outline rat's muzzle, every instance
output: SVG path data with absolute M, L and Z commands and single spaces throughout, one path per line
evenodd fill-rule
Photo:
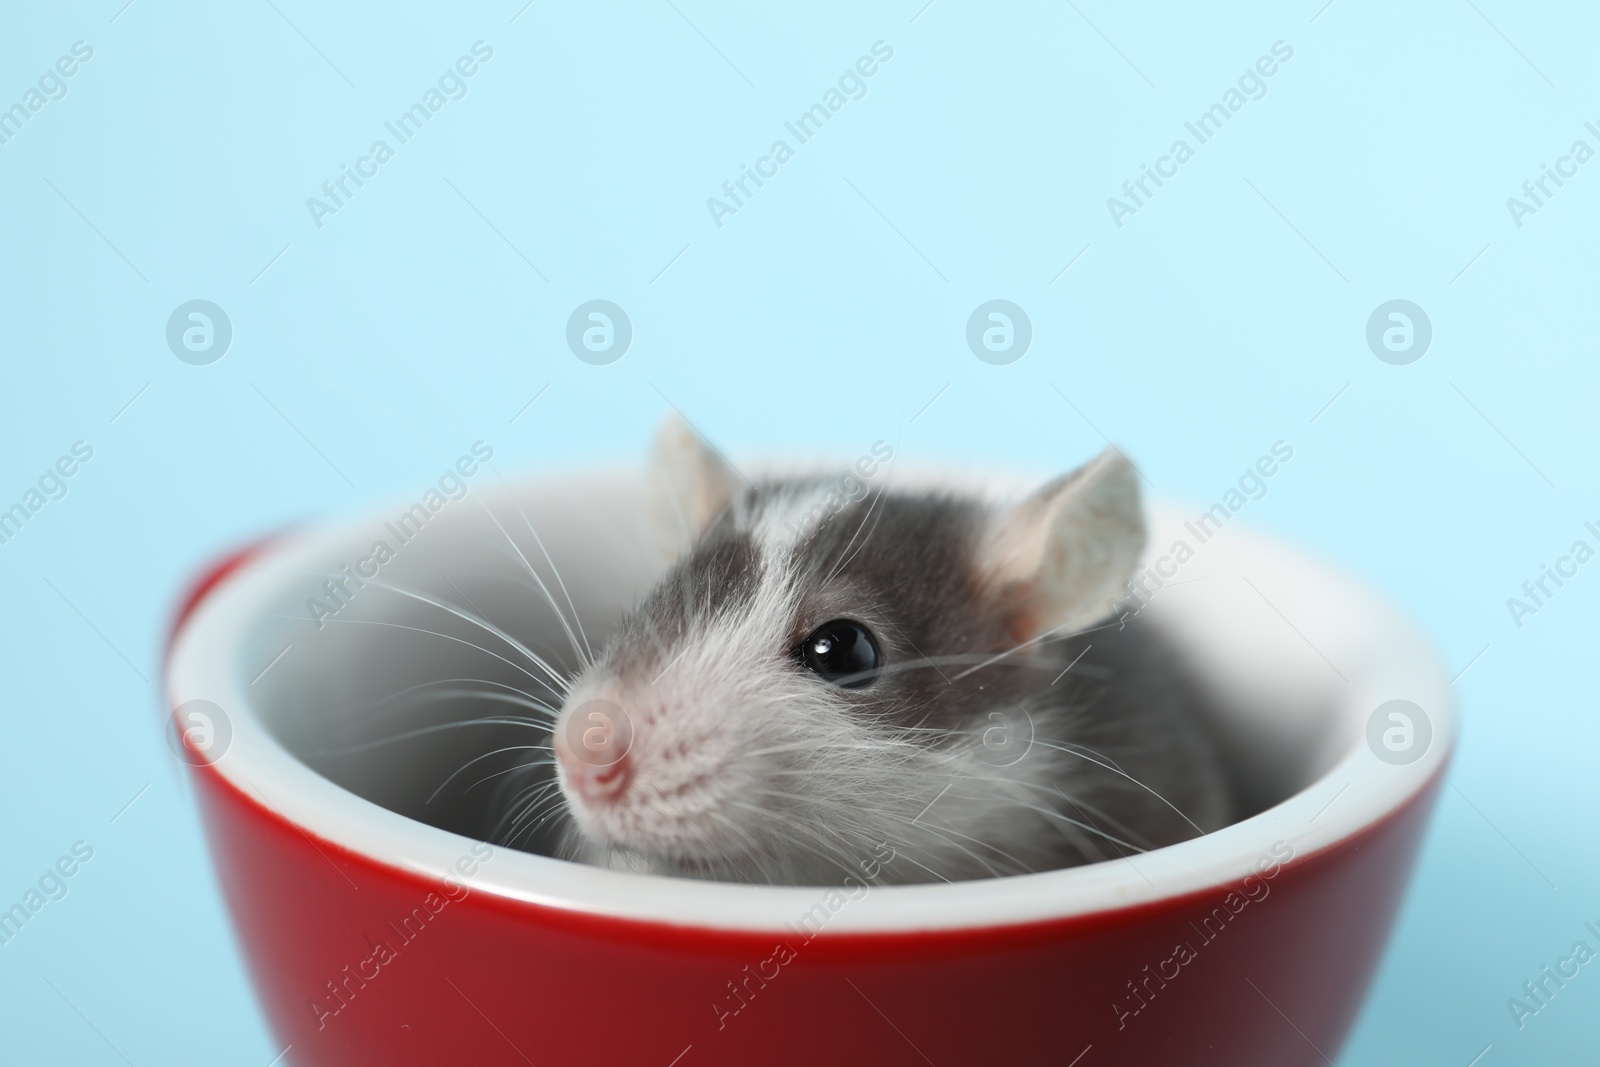
M 632 765 L 629 754 L 633 743 L 633 722 L 623 709 L 609 700 L 593 699 L 562 711 L 553 734 L 553 746 L 562 783 L 576 796 L 589 803 L 608 803 L 620 797 L 632 779 Z

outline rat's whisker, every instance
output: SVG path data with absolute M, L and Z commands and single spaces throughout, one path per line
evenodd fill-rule
M 541 807 L 550 808 L 545 814 L 566 813 L 566 808 L 557 782 L 553 779 L 536 782 L 519 790 L 506 805 L 506 810 L 497 827 L 497 833 L 506 833 L 514 835 L 533 819 Z
M 528 720 L 514 717 L 485 717 L 437 724 L 405 731 L 366 742 L 338 748 L 327 748 L 316 750 L 319 755 L 343 755 L 365 751 L 438 732 L 477 726 L 496 725 L 510 725 L 536 729 L 548 734 L 548 727 Z
M 472 758 L 443 780 L 435 790 L 430 794 L 425 803 L 431 804 L 441 791 L 453 780 L 472 766 L 484 760 L 505 752 L 518 751 L 549 751 L 549 746 L 531 745 L 513 745 L 500 747 Z
M 821 849 L 816 857 L 854 873 L 860 861 L 842 843 L 830 840 L 814 827 L 786 815 L 774 809 L 735 799 L 732 806 L 746 810 L 762 819 L 778 823 L 816 842 Z
M 543 760 L 537 760 L 521 763 L 501 770 L 495 771 L 479 779 L 464 789 L 463 793 L 470 792 L 486 782 L 506 774 L 525 772 L 538 767 L 544 766 L 555 767 L 554 750 L 548 746 L 533 746 L 551 753 L 551 758 Z
M 405 707 L 414 708 L 424 704 L 463 699 L 482 702 L 504 704 L 525 708 L 535 712 L 547 723 L 556 717 L 560 709 L 546 702 L 524 696 L 508 693 L 487 692 L 466 688 L 459 688 L 418 694 Z
M 380 712 L 385 704 L 396 703 L 395 711 L 413 711 L 428 705 L 446 702 L 469 701 L 525 708 L 537 714 L 537 718 L 526 716 L 512 716 L 530 723 L 540 723 L 546 730 L 559 712 L 559 708 L 517 692 L 506 693 L 465 688 L 439 689 L 417 692 L 424 687 L 413 687 L 413 690 L 370 704 L 368 712 Z
M 509 693 L 548 707 L 536 695 L 509 683 L 486 678 L 474 677 L 450 677 L 431 679 L 396 691 L 372 703 L 368 710 L 376 710 L 387 704 L 419 691 L 436 689 L 446 685 L 456 684 L 500 688 Z M 549 687 L 539 681 L 540 686 L 548 691 Z
M 905 842 L 901 842 L 906 851 L 896 851 L 895 859 L 910 863 L 928 874 L 933 879 L 949 884 L 953 884 L 954 880 L 943 873 L 916 860 L 909 847 Z
M 533 537 L 552 573 L 566 601 L 573 622 L 583 643 L 584 661 L 585 666 L 592 665 L 596 659 L 589 643 L 578 611 L 558 568 L 534 526 L 515 495 L 511 495 L 512 501 L 529 532 Z
M 892 739 L 880 739 L 857 741 L 793 741 L 751 750 L 749 755 L 755 757 L 800 752 L 820 756 L 826 753 L 847 753 L 854 752 L 880 754 L 885 747 L 895 747 L 897 743 Z M 907 756 L 920 755 L 921 750 L 906 742 Z
M 1010 806 L 1035 812 L 1050 820 L 1059 820 L 1137 853 L 1143 853 L 1150 849 L 1116 837 L 1092 824 L 1075 820 L 1057 810 L 1017 799 L 1011 799 Z M 1035 786 L 1031 783 L 1020 783 L 1012 779 L 980 777 L 965 779 L 974 782 L 986 782 L 1004 786 L 1008 792 L 1019 784 L 1042 791 L 1047 788 L 1072 804 L 1078 803 L 1054 786 L 1048 787 Z
M 581 625 L 576 618 L 576 610 L 570 624 L 566 615 L 545 583 L 519 546 L 485 502 L 478 500 L 478 505 L 511 547 L 529 575 L 537 584 L 572 646 L 575 655 L 586 668 L 592 663 L 592 655 L 589 651 L 586 638 L 581 642 L 572 625 L 576 623 L 581 632 Z M 521 509 L 518 503 L 519 514 Z
M 507 835 L 541 805 L 553 801 L 558 805 L 558 810 L 565 810 L 561 800 L 558 783 L 551 779 L 523 787 L 505 803 L 505 812 L 497 823 L 493 832 L 497 835 Z M 528 769 L 532 764 L 518 764 L 515 769 Z
M 761 843 L 745 829 L 739 825 L 722 812 L 712 810 L 707 813 L 713 818 L 722 823 L 746 842 L 750 847 L 752 852 L 759 853 Z
M 1096 817 L 1118 831 L 1135 850 L 1140 853 L 1151 851 L 1156 846 L 1143 836 L 1125 824 L 1084 799 L 1065 793 L 1057 787 L 1052 788 L 1093 825 L 1095 820 L 1090 816 Z
M 728 865 L 729 869 L 742 874 L 742 869 L 732 861 L 705 829 L 698 822 L 687 817 L 679 806 L 657 787 L 652 783 L 645 783 L 650 785 L 652 789 L 662 801 L 675 809 L 683 818 L 683 824 L 688 826 L 700 834 L 711 848 L 721 856 Z M 752 885 L 756 883 L 745 878 Z
M 1064 641 L 1094 633 L 1122 628 L 1125 624 L 1120 617 L 1118 619 L 1091 626 L 1078 623 L 1066 624 L 1044 631 L 1002 652 L 987 658 L 983 662 L 956 676 L 954 681 L 958 681 L 979 670 L 1006 659 L 1018 652 L 1054 640 Z
M 340 619 L 332 618 L 324 621 L 350 625 L 368 625 L 409 631 L 423 634 L 466 646 L 500 661 L 525 674 L 539 684 L 545 684 L 541 678 L 524 666 L 493 651 L 466 639 L 421 627 L 413 626 L 381 620 L 357 619 Z M 553 674 L 563 691 L 569 683 L 558 674 Z
M 862 541 L 862 545 L 853 552 L 849 550 L 876 507 L 886 497 L 893 466 L 892 457 L 884 476 L 884 482 L 879 488 L 865 515 L 842 552 L 849 552 L 830 572 L 824 580 L 824 586 L 832 581 L 855 557 L 866 545 L 877 528 L 878 521 L 874 521 L 873 528 Z M 881 521 L 884 508 L 878 512 L 878 520 Z
M 1205 832 L 1186 814 L 1154 789 L 1123 771 L 1109 762 L 1094 758 L 1077 749 L 1037 739 L 1036 743 L 1088 761 L 1110 771 L 1140 789 L 1148 793 L 1184 820 L 1195 832 L 1195 836 L 1202 836 Z
M 915 827 L 918 832 L 940 839 L 970 857 L 991 876 L 998 876 L 1003 873 L 980 855 L 952 838 L 959 838 L 984 847 L 991 847 L 978 840 L 946 828 L 933 826 L 895 812 L 881 811 L 883 815 L 901 822 L 907 827 Z M 1013 859 L 1016 869 L 1025 870 L 1026 866 Z M 1008 859 L 1012 858 L 1001 851 L 1001 855 Z
M 469 613 L 455 605 L 415 591 L 373 580 L 373 584 L 439 609 L 495 636 L 542 669 L 559 685 L 568 685 L 563 675 L 524 644 L 487 620 L 473 613 Z

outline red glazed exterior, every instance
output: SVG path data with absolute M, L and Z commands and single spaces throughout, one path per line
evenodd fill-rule
M 1134 907 L 1021 925 L 892 933 L 822 932 L 814 940 L 589 915 L 434 881 L 312 837 L 206 765 L 194 769 L 212 855 L 259 994 L 288 1061 L 302 1066 L 496 1064 L 816 1065 L 1209 1065 L 1285 1067 L 1331 1063 L 1351 1026 L 1391 928 L 1443 771 L 1386 818 L 1318 853 L 1294 857 L 1247 889 L 1242 883 Z M 246 551 L 210 572 L 187 600 L 183 617 L 252 553 Z M 1174 963 L 1180 942 L 1191 955 Z
M 1228 890 L 1070 920 L 982 930 L 787 938 L 796 955 L 770 979 L 774 937 L 590 917 L 467 891 L 466 896 L 310 838 L 206 768 L 197 772 L 206 824 L 221 881 L 273 1029 L 300 1065 L 577 1064 L 668 1064 L 686 1050 L 679 1065 L 819 1064 L 1064 1065 L 1088 1047 L 1080 1065 L 1314 1065 L 1333 1059 L 1352 1022 L 1390 929 L 1438 781 L 1391 817 L 1341 846 L 1291 861 L 1207 944 L 1201 926 Z M 1148 979 L 1181 941 L 1196 949 L 1171 982 Z M 747 983 L 747 1007 L 720 1017 L 715 1004 L 732 1011 L 728 982 Z M 396 928 L 431 895 L 439 912 L 397 933 Z M 1129 981 L 1156 992 L 1136 1014 Z M 394 952 L 386 964 L 362 965 L 381 941 Z

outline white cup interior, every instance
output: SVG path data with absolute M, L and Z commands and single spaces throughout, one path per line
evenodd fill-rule
M 444 727 L 487 711 L 451 698 L 440 679 L 460 678 L 527 688 L 530 676 L 504 643 L 464 616 L 485 618 L 565 670 L 576 662 L 552 598 L 594 647 L 664 567 L 647 535 L 637 475 L 608 471 L 580 478 L 530 481 L 506 492 L 473 487 L 461 498 L 406 501 L 340 527 L 289 535 L 253 559 L 202 602 L 177 637 L 168 674 L 171 704 L 204 698 L 224 710 L 229 737 L 213 763 L 218 772 L 317 835 L 390 864 L 442 877 L 469 848 L 493 789 L 482 779 L 524 756 L 514 750 L 445 779 L 491 747 L 535 743 L 517 726 Z M 1076 914 L 1188 892 L 1240 878 L 1280 840 L 1302 856 L 1346 837 L 1398 807 L 1441 767 L 1455 740 L 1449 687 L 1427 642 L 1393 610 L 1350 579 L 1240 526 L 1241 518 L 1197 528 L 1194 511 L 1159 504 L 1150 508 L 1152 567 L 1181 539 L 1194 558 L 1160 565 L 1165 578 L 1134 625 L 1160 626 L 1171 635 L 1211 694 L 1217 734 L 1248 817 L 1218 832 L 1135 857 L 1039 874 L 961 883 L 876 888 L 834 917 L 840 930 L 984 925 Z M 816 903 L 818 888 L 745 886 L 623 874 L 502 847 L 473 880 L 475 888 L 574 909 L 709 926 L 772 929 Z M 1398 766 L 1379 759 L 1368 746 L 1368 720 L 1380 703 L 1409 699 L 1425 711 L 1433 738 L 1416 762 Z M 896 479 L 946 481 L 951 475 L 935 471 Z M 379 541 L 392 556 L 378 566 Z

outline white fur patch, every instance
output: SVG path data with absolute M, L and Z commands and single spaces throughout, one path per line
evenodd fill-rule
M 749 528 L 765 558 L 785 557 L 791 554 L 794 546 L 814 529 L 815 516 L 826 511 L 829 506 L 830 487 L 825 485 L 803 486 L 791 484 L 776 492 L 767 494 L 746 518 Z

